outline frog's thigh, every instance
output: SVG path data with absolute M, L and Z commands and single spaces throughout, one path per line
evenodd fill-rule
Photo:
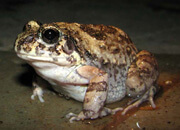
M 131 97 L 135 97 L 142 94 L 145 90 L 146 89 L 145 84 L 142 77 L 141 78 L 139 70 L 135 62 L 133 62 L 130 67 L 129 69 L 127 78 L 126 83 L 127 95 Z
M 157 69 L 158 67 L 157 62 L 153 55 L 152 54 L 148 52 L 143 50 L 137 54 L 137 59 L 131 65 L 129 69 L 127 78 L 126 82 L 127 90 L 127 95 L 133 97 L 141 97 L 135 103 L 127 107 L 124 113 L 130 109 L 135 106 L 137 106 L 146 100 L 149 100 L 152 106 L 155 107 L 155 105 L 152 99 L 156 91 L 156 87 L 155 86 L 158 75 L 158 71 Z

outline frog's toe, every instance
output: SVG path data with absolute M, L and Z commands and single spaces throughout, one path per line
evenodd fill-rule
M 125 115 L 127 112 L 128 111 L 135 107 L 137 107 L 143 102 L 145 102 L 143 100 L 145 99 L 141 99 L 128 106 L 123 110 L 122 115 Z
M 69 119 L 70 123 L 74 123 L 72 122 L 75 121 L 84 120 L 86 117 L 83 113 L 82 111 L 81 113 L 77 115 L 78 114 L 71 113 L 67 114 L 66 117 L 67 118 Z
M 65 118 L 69 118 L 77 116 L 77 114 L 71 113 L 71 112 L 65 116 L 67 117 Z
M 110 114 L 114 114 L 118 111 L 122 111 L 123 109 L 124 108 L 120 107 L 113 109 L 108 108 L 104 107 L 99 116 L 101 117 L 106 116 Z
M 37 95 L 40 101 L 41 102 L 45 102 L 43 98 L 43 92 L 42 88 L 38 87 L 36 87 L 33 91 L 33 96 L 32 94 L 31 99 L 34 100 Z
M 150 88 L 149 96 L 148 100 L 150 103 L 152 107 L 152 108 L 156 108 L 156 106 L 153 99 L 155 92 L 156 90 L 157 92 L 156 87 L 152 86 L 154 87 Z

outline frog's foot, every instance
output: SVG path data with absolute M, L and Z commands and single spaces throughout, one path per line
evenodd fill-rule
M 128 103 L 129 106 L 124 109 L 122 113 L 123 116 L 124 114 L 125 116 L 126 112 L 135 107 L 137 107 L 142 103 L 147 100 L 149 101 L 152 107 L 153 108 L 157 107 L 156 106 L 153 100 L 154 95 L 156 92 L 156 88 L 157 87 L 153 86 L 141 97 L 136 99 L 131 101 L 131 102 Z
M 66 118 L 69 118 L 70 123 L 73 123 L 73 121 L 77 121 L 87 119 L 97 119 L 95 118 L 106 116 L 110 114 L 114 114 L 118 111 L 122 110 L 124 109 L 119 107 L 119 108 L 112 109 L 104 107 L 102 111 L 98 113 L 94 113 L 93 111 L 83 111 L 78 114 L 79 115 L 72 113 L 70 113 L 66 115 Z
M 50 84 L 46 83 L 48 82 L 46 81 L 39 76 L 38 75 L 34 75 L 32 85 L 34 89 L 33 88 L 33 93 L 31 97 L 32 100 L 34 100 L 36 96 L 39 98 L 40 102 L 45 102 L 43 98 L 43 96 L 44 90 L 48 87 L 46 86 Z
M 43 98 L 43 89 L 41 87 L 37 87 L 37 85 L 33 91 L 33 96 L 32 94 L 31 99 L 34 100 L 37 95 L 40 101 L 41 102 L 45 102 Z

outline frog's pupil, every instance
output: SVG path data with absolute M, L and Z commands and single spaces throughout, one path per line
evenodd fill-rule
M 42 36 L 43 40 L 48 43 L 53 43 L 57 42 L 59 37 L 59 33 L 58 30 L 49 29 L 45 31 L 44 32 Z
M 50 40 L 54 39 L 57 35 L 57 34 L 54 30 L 50 29 L 46 31 L 45 32 L 44 34 L 47 39 Z

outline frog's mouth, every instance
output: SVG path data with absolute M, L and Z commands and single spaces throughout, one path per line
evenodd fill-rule
M 42 62 L 55 64 L 59 66 L 71 66 L 73 65 L 71 61 L 71 60 L 68 59 L 68 57 L 55 57 L 41 56 L 30 55 L 28 54 L 17 53 L 17 56 L 24 60 L 28 61 L 26 62 L 32 62 L 30 63 L 35 62 Z

